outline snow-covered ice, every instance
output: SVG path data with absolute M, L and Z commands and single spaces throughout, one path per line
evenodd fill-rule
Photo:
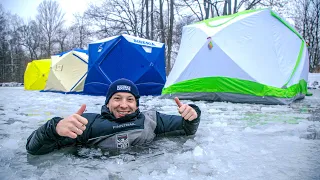
M 27 154 L 25 147 L 27 139 L 31 132 L 43 124 L 49 119 L 55 116 L 66 116 L 77 111 L 81 104 L 87 104 L 87 112 L 94 112 L 99 113 L 106 97 L 31 91 L 26 91 L 21 87 L 0 87 L 0 179 L 75 179 L 79 180 L 86 179 L 130 179 L 134 180 L 165 179 L 187 179 L 244 180 L 320 180 L 320 89 L 310 90 L 314 96 L 307 96 L 304 100 L 296 102 L 288 106 L 272 105 L 238 104 L 222 102 L 190 101 L 182 101 L 186 103 L 196 103 L 202 111 L 201 123 L 195 137 L 173 137 L 160 139 L 147 146 L 133 148 L 129 151 L 112 154 L 97 149 L 77 148 L 66 148 L 46 155 L 36 156 Z M 141 100 L 141 110 L 155 109 L 168 114 L 178 114 L 174 100 L 148 96 L 143 96 Z
M 309 73 L 308 76 L 308 88 L 313 89 L 320 89 L 320 73 Z

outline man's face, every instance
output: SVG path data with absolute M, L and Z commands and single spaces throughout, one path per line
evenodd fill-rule
M 124 116 L 128 114 L 130 114 L 134 112 L 138 109 L 136 100 L 134 96 L 130 93 L 124 92 L 117 92 L 119 93 L 115 93 L 110 99 L 107 105 L 107 106 L 112 114 L 117 118 L 123 117 Z

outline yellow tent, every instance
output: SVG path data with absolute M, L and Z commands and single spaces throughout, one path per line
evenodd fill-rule
M 48 75 L 50 71 L 51 59 L 42 59 L 40 60 L 34 60 L 28 64 L 24 74 L 24 89 L 27 90 L 42 90 L 45 88 L 46 82 L 48 78 Z

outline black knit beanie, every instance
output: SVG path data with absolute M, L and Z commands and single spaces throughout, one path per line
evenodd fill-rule
M 127 79 L 123 78 L 122 78 L 115 81 L 111 84 L 110 85 L 106 95 L 105 105 L 106 103 L 107 105 L 110 99 L 115 93 L 120 92 L 126 92 L 130 93 L 135 97 L 137 102 L 137 106 L 139 106 L 139 97 L 140 99 L 139 91 L 136 85 L 131 81 Z

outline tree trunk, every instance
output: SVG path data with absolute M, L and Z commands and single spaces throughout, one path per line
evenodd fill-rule
M 163 0 L 159 0 L 159 4 L 160 18 L 160 34 L 161 32 L 160 38 L 160 42 L 165 43 L 165 33 L 164 28 L 163 13 Z
M 203 1 L 203 5 L 205 10 L 205 19 L 208 19 L 209 17 L 210 10 L 210 6 L 209 2 L 205 1 Z
M 237 13 L 237 0 L 234 0 L 234 5 L 233 14 Z
M 170 6 L 169 10 L 170 14 L 169 25 L 168 37 L 167 44 L 167 64 L 166 73 L 168 76 L 171 70 L 171 60 L 172 44 L 173 29 L 174 19 L 174 0 L 170 0 Z
M 223 10 L 223 15 L 227 15 L 227 4 L 228 6 L 227 0 L 225 0 Z
M 140 34 L 142 38 L 143 33 L 144 35 L 143 30 L 143 26 L 145 18 L 144 17 L 144 12 L 145 6 L 144 5 L 145 3 L 144 2 L 148 0 L 142 0 L 141 2 L 142 6 L 141 11 L 141 19 Z
M 227 0 L 228 2 L 228 15 L 231 15 L 232 13 L 231 8 L 232 10 L 231 5 L 231 0 Z
M 149 26 L 149 18 L 150 20 L 149 15 L 149 6 L 148 8 L 149 4 L 149 2 L 148 4 L 149 0 L 145 0 L 146 2 L 146 38 L 149 39 L 150 39 Z
M 151 0 L 151 11 L 150 15 L 151 23 L 151 28 L 150 39 L 153 40 L 154 40 L 154 0 Z

